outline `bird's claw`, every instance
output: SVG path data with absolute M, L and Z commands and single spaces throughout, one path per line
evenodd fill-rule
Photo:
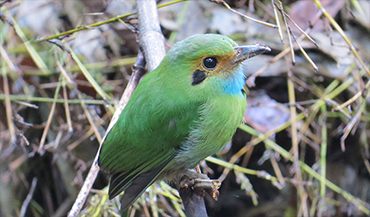
M 197 189 L 201 189 L 208 193 L 213 199 L 217 201 L 219 196 L 219 191 L 217 190 L 221 187 L 221 182 L 218 180 L 211 180 L 207 175 L 198 173 L 191 172 L 191 174 L 185 174 L 182 178 L 179 184 L 180 189 L 181 188 L 191 188 L 192 190 Z
M 214 180 L 208 179 L 207 180 L 201 179 L 196 179 L 194 180 L 194 184 L 193 188 L 208 188 L 218 190 L 220 188 L 221 184 L 222 183 L 218 180 Z

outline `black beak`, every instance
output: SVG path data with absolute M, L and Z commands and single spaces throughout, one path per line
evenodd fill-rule
M 236 56 L 234 58 L 234 62 L 235 64 L 240 63 L 245 60 L 253 57 L 271 50 L 269 47 L 263 45 L 257 44 L 256 45 L 240 46 L 234 48 L 237 52 Z

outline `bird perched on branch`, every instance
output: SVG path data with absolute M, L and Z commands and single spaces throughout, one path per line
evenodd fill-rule
M 244 112 L 246 108 L 246 96 L 244 91 L 245 77 L 240 64 L 247 59 L 270 50 L 270 48 L 259 44 L 248 46 L 239 46 L 231 39 L 225 36 L 214 34 L 205 34 L 190 37 L 176 44 L 171 48 L 158 67 L 144 77 L 135 90 L 115 125 L 108 134 L 100 149 L 99 162 L 100 167 L 111 174 L 109 190 L 109 199 L 113 198 L 124 191 L 121 201 L 122 210 L 133 204 L 138 197 L 152 184 L 159 179 L 165 179 L 170 180 L 177 177 L 189 169 L 194 167 L 205 158 L 220 151 L 231 138 L 242 121 Z

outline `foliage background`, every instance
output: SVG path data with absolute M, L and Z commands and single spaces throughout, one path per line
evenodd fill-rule
M 216 3 L 202 0 L 181 2 L 159 9 L 160 24 L 168 47 L 191 35 L 212 32 L 230 36 L 240 44 L 253 44 L 255 40 L 272 48 L 272 52 L 245 62 L 245 72 L 251 85 L 255 74 L 260 73 L 250 88 L 245 118 L 247 125 L 242 125 L 226 149 L 201 164 L 203 170 L 212 178 L 224 180 L 217 203 L 206 195 L 207 210 L 210 216 L 367 216 L 370 210 L 369 115 L 370 3 L 366 0 L 255 0 L 225 1 L 231 7 L 241 13 L 272 24 L 279 22 L 279 28 L 273 28 L 250 20 L 226 8 L 222 2 Z M 138 50 L 137 15 L 132 15 L 115 22 L 87 28 L 91 24 L 136 11 L 135 2 L 127 0 L 100 1 L 22 0 L 1 1 L 0 44 L 1 60 L 0 101 L 0 216 L 65 216 L 75 199 L 94 157 L 120 97 L 129 79 Z M 164 183 L 158 183 L 144 194 L 133 208 L 132 216 L 182 216 L 181 201 L 174 190 Z M 118 215 L 118 199 L 107 201 L 106 188 L 108 177 L 100 173 L 81 215 L 87 216 L 107 216 Z M 46 37 L 77 28 L 85 29 L 60 38 L 62 40 L 37 41 L 38 37 Z M 311 36 L 317 45 L 303 35 L 292 20 Z M 323 13 L 320 4 L 328 14 Z M 285 11 L 289 18 L 280 12 Z M 295 43 L 294 35 L 299 42 Z

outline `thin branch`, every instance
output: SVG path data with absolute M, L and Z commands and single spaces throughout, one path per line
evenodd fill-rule
M 139 24 L 140 32 L 139 44 L 142 49 L 144 53 L 145 58 L 147 62 L 148 71 L 152 71 L 154 69 L 158 66 L 165 55 L 165 47 L 164 40 L 159 23 L 159 20 L 155 1 L 137 0 Z
M 115 124 L 128 101 L 139 82 L 145 71 L 144 69 L 145 61 L 141 52 L 138 53 L 137 61 L 134 65 L 133 72 L 129 82 L 120 100 L 119 104 L 113 117 L 109 125 L 103 140 L 104 141 L 107 135 L 110 130 Z M 78 215 L 83 206 L 95 180 L 97 176 L 100 169 L 98 165 L 99 150 L 95 157 L 93 165 L 92 165 L 83 185 L 79 193 L 77 198 L 72 207 L 70 213 L 69 211 L 68 217 L 74 217 Z
M 28 194 L 22 205 L 20 215 L 18 216 L 23 217 L 27 214 L 26 213 L 27 209 L 29 204 L 31 201 L 33 197 L 34 192 L 37 185 L 38 180 L 35 176 L 32 181 L 32 182 L 29 193 Z
M 121 19 L 126 18 L 133 15 L 137 14 L 137 12 L 133 12 L 126 14 L 117 16 L 104 21 L 99 22 L 84 26 L 81 26 L 77 28 L 52 36 L 44 38 L 40 38 L 35 41 L 36 42 L 40 42 L 47 41 L 53 39 L 65 37 L 74 33 L 84 30 L 88 30 L 102 25 L 116 22 L 120 20 Z M 169 2 L 158 6 L 158 8 L 164 7 L 167 6 L 180 2 L 181 2 L 186 0 L 174 0 L 176 1 Z
M 185 209 L 185 213 L 187 217 L 195 217 L 208 216 L 205 207 L 205 205 L 203 197 L 204 191 L 200 188 L 195 188 L 194 190 L 190 188 L 180 188 L 179 190 L 180 196 L 182 199 Z

